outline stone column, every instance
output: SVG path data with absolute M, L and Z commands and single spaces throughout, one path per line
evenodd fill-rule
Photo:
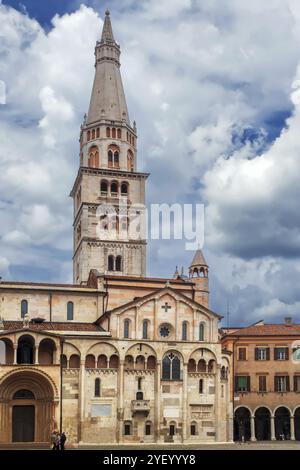
M 37 344 L 34 348 L 34 364 L 37 365 L 39 364 L 38 357 L 39 346 Z
M 216 363 L 215 376 L 215 438 L 216 442 L 221 441 L 221 416 L 220 397 L 221 393 L 220 386 L 220 371 L 221 365 L 217 364 Z M 208 363 L 206 366 L 206 372 L 208 372 Z
M 276 440 L 275 429 L 275 417 L 273 416 L 271 416 L 271 440 Z
M 78 439 L 81 444 L 83 441 L 83 434 L 84 418 L 85 396 L 85 359 L 80 360 L 79 381 L 79 439 Z
M 255 432 L 255 417 L 251 415 L 251 435 L 250 440 L 252 441 L 256 441 Z
M 183 413 L 183 433 L 182 438 L 184 443 L 187 440 L 188 436 L 188 422 L 189 424 L 188 415 L 188 410 L 189 406 L 188 401 L 188 375 L 187 370 L 188 364 L 184 362 L 183 367 L 183 407 L 182 405 Z
M 159 443 L 161 439 L 160 429 L 161 413 L 161 363 L 162 362 L 158 361 L 156 366 L 155 387 L 155 439 L 157 443 Z
M 118 379 L 119 389 L 118 402 L 117 419 L 118 425 L 119 423 L 118 430 L 118 442 L 121 443 L 123 442 L 123 437 L 124 415 L 124 360 L 120 360 L 119 371 Z
M 17 354 L 18 344 L 16 343 L 13 344 L 14 353 L 14 357 L 13 364 L 16 365 L 17 365 Z
M 290 438 L 291 440 L 295 440 L 295 429 L 294 416 L 290 416 Z

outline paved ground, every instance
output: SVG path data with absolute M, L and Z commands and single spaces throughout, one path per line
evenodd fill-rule
M 129 445 L 118 445 L 80 446 L 78 450 L 98 450 L 104 451 L 125 450 L 148 450 L 151 454 L 151 450 L 172 450 L 176 451 L 209 450 L 267 450 L 296 450 L 300 451 L 300 441 L 273 441 L 268 442 L 252 442 L 241 445 L 236 443 L 221 443 L 217 444 L 213 443 L 209 444 L 195 444 L 185 445 L 175 444 L 155 445 L 151 444 Z M 49 450 L 49 446 L 35 446 L 31 444 L 24 444 L 19 446 L 15 445 L 6 446 L 2 444 L 0 447 L 0 451 L 6 449 L 13 450 Z M 78 449 L 68 449 L 71 450 L 76 450 Z
M 80 447 L 80 450 L 86 449 L 95 450 L 167 450 L 188 450 L 186 451 L 195 450 L 296 450 L 300 451 L 300 441 L 293 441 L 295 442 L 287 441 L 284 442 L 280 441 L 272 441 L 268 442 L 255 442 L 247 443 L 242 445 L 235 443 L 228 444 L 226 443 L 214 444 L 216 443 L 199 445 L 194 444 L 188 445 L 169 444 L 165 445 L 134 445 L 136 446 L 128 445 L 124 445 L 88 446 L 90 447 L 84 446 Z

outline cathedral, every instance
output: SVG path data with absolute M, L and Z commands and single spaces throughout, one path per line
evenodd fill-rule
M 230 353 L 222 348 L 219 327 L 221 317 L 209 309 L 209 268 L 201 250 L 195 253 L 189 267 L 189 277 L 177 273 L 170 279 L 146 277 L 146 236 L 132 236 L 129 229 L 130 219 L 141 216 L 145 202 L 146 183 L 149 173 L 138 172 L 136 123 L 130 121 L 120 70 L 120 47 L 114 37 L 109 14 L 107 10 L 101 38 L 95 46 L 95 75 L 89 107 L 80 130 L 80 154 L 79 169 L 71 193 L 74 210 L 73 284 L 52 284 L 0 281 L 0 446 L 22 443 L 48 444 L 52 430 L 65 431 L 70 446 L 111 444 L 228 442 L 232 440 L 232 402 L 230 390 Z M 115 217 L 109 217 L 107 208 L 114 209 Z

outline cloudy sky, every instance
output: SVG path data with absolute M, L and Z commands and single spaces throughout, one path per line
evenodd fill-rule
M 115 35 L 122 48 L 122 72 L 131 119 L 137 121 L 139 137 L 139 169 L 152 172 L 148 187 L 148 203 L 205 202 L 205 255 L 210 265 L 211 307 L 223 315 L 230 304 L 230 325 L 249 323 L 261 319 L 278 322 L 288 315 L 300 321 L 300 4 L 298 0 L 250 0 L 163 0 L 81 1 L 0 0 L 0 78 L 6 87 L 6 104 L 0 104 L 0 273 L 4 279 L 61 282 L 70 282 L 72 278 L 72 205 L 68 195 L 78 168 L 78 141 L 80 124 L 87 109 L 94 73 L 94 45 L 100 35 L 105 8 L 110 7 Z M 170 277 L 177 266 L 188 265 L 194 253 L 185 250 L 183 241 L 158 241 L 148 244 L 148 275 Z

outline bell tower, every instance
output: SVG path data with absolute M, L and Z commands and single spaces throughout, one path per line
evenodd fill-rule
M 145 182 L 150 174 L 137 172 L 137 132 L 136 123 L 131 124 L 127 107 L 120 70 L 120 47 L 114 38 L 109 11 L 106 11 L 101 39 L 95 45 L 95 75 L 88 112 L 81 127 L 80 138 L 80 167 L 71 193 L 74 203 L 74 221 L 73 225 L 74 237 L 73 272 L 74 283 L 86 284 L 91 269 L 97 269 L 101 274 L 124 276 L 146 276 L 146 239 L 142 234 L 133 237 L 129 229 L 130 217 L 139 216 L 145 204 Z M 109 219 L 107 208 L 114 211 L 114 216 Z
M 195 301 L 208 308 L 209 308 L 209 268 L 207 264 L 201 249 L 198 249 L 195 254 L 191 264 L 189 268 L 189 276 L 191 279 L 191 281 L 195 283 Z

